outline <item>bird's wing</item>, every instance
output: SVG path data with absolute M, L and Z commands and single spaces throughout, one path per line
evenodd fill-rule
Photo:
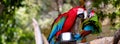
M 53 25 L 52 30 L 48 38 L 49 43 L 50 42 L 57 32 L 62 29 L 63 25 L 64 25 L 65 21 L 67 18 L 67 16 L 61 16 L 59 17 L 55 20 Z

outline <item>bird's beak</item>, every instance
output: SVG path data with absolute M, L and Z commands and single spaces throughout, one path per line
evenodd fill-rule
M 84 11 L 84 19 L 88 18 L 87 17 L 87 11 Z

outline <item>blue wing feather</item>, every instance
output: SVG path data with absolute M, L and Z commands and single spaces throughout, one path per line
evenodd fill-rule
M 48 38 L 49 43 L 50 42 L 58 31 L 62 29 L 63 26 L 66 19 L 66 17 L 62 17 L 57 23 L 55 22 L 52 28 L 52 30 Z
M 90 25 L 86 25 L 84 28 L 85 31 L 93 31 L 94 29 L 94 27 Z

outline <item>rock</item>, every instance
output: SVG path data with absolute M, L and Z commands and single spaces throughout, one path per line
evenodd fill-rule
M 119 42 L 120 38 L 120 30 L 119 30 L 115 32 L 114 36 L 113 43 L 116 44 Z
M 92 41 L 90 41 L 90 44 L 113 44 L 113 37 L 103 37 L 105 38 L 97 39 L 96 39 Z M 117 44 L 120 44 L 120 40 L 119 43 Z

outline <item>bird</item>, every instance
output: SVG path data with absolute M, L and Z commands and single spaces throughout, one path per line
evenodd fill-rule
M 61 33 L 66 32 L 70 32 L 72 27 L 73 27 L 74 24 L 77 17 L 78 17 L 85 19 L 87 16 L 86 11 L 83 7 L 77 6 L 78 7 L 74 7 L 67 12 L 59 15 L 54 21 L 52 25 L 52 29 L 51 32 L 48 37 L 48 42 L 51 44 L 56 44 L 52 41 L 56 41 L 54 39 L 54 36 L 56 36 L 56 39 Z M 81 17 L 81 16 L 82 16 L 83 17 Z
M 75 38 L 77 39 L 75 40 L 79 40 L 83 43 L 86 42 L 86 36 L 90 34 L 98 34 L 102 32 L 101 28 L 101 24 L 98 19 L 98 16 L 92 11 L 94 10 L 92 10 L 89 15 L 92 15 L 88 17 L 90 17 L 90 18 L 86 20 L 80 25 L 82 25 L 81 28 L 82 26 L 82 31 L 78 34 L 76 34 Z

